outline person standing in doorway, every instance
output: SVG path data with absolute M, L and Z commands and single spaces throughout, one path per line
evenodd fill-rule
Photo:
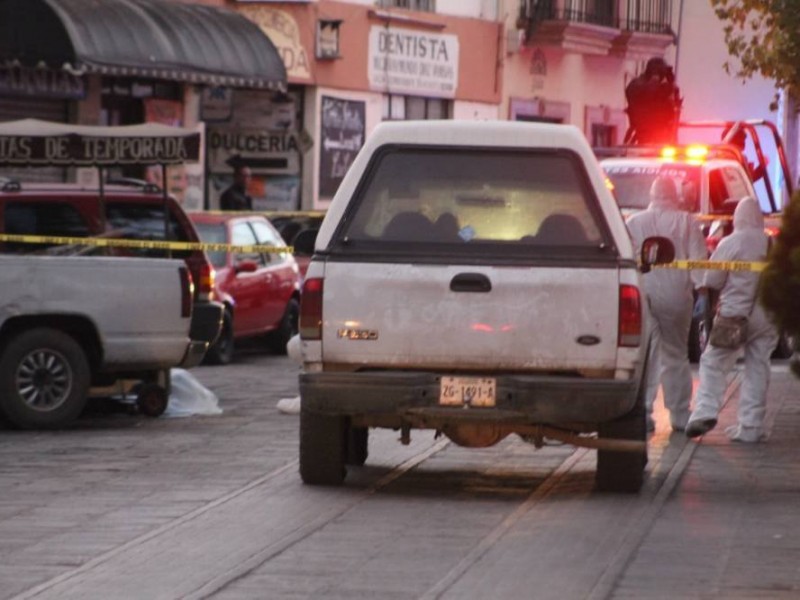
M 694 304 L 693 289 L 701 286 L 703 274 L 692 271 L 669 269 L 655 269 L 644 275 L 644 286 L 651 315 L 646 398 L 647 423 L 648 431 L 655 429 L 652 412 L 659 385 L 662 385 L 664 403 L 669 411 L 672 430 L 683 431 L 687 424 L 692 393 L 692 377 L 688 355 L 688 341 Z M 645 239 L 652 236 L 666 237 L 674 244 L 676 260 L 703 260 L 707 258 L 707 251 L 703 235 L 692 214 L 684 210 L 677 185 L 673 178 L 662 174 L 653 181 L 650 191 L 650 203 L 647 209 L 631 216 L 626 223 L 638 254 Z
M 220 206 L 221 210 L 239 211 L 250 211 L 253 209 L 252 198 L 248 194 L 248 187 L 253 175 L 249 167 L 242 165 L 238 165 L 234 167 L 233 184 L 226 189 L 222 194 L 220 198 Z

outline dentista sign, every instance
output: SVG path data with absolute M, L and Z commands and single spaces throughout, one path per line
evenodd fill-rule
M 459 59 L 459 41 L 457 36 L 448 34 L 433 34 L 428 32 L 375 26 L 370 29 L 369 40 L 368 77 L 371 88 L 382 92 L 450 98 L 455 97 L 458 81 Z

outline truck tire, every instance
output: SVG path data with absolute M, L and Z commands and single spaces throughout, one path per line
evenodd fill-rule
M 644 480 L 644 471 L 647 461 L 647 452 L 623 452 L 597 449 L 596 489 L 603 492 L 636 493 L 640 490 Z M 626 415 L 614 421 L 600 424 L 598 431 L 598 438 L 633 440 L 647 442 L 647 432 L 645 398 L 648 365 L 645 363 L 634 408 Z
M 86 404 L 90 381 L 90 370 L 85 352 L 75 339 L 60 330 L 45 328 L 37 328 L 19 333 L 9 341 L 0 355 L 0 409 L 8 421 L 14 426 L 21 429 L 54 429 L 67 426 L 79 416 Z
M 345 463 L 346 443 L 346 423 L 343 417 L 323 415 L 301 409 L 300 420 L 300 449 L 299 456 L 300 474 L 304 483 L 312 485 L 341 485 L 346 475 Z
M 368 437 L 369 435 L 368 428 L 351 426 L 347 428 L 346 444 L 347 442 L 346 455 L 346 464 L 354 466 L 363 466 L 368 456 Z
M 287 355 L 287 345 L 290 339 L 299 331 L 298 326 L 300 305 L 296 298 L 290 298 L 287 304 L 282 318 L 278 328 L 268 334 L 267 342 L 270 349 L 276 354 Z
M 226 365 L 232 362 L 235 350 L 233 315 L 229 309 L 225 309 L 222 325 L 218 339 L 215 342 L 208 350 L 205 357 L 204 362 L 211 365 Z

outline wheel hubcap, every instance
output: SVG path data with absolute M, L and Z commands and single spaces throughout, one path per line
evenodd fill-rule
M 69 363 L 62 354 L 50 349 L 39 349 L 31 352 L 23 358 L 17 369 L 15 379 L 17 392 L 22 400 L 29 408 L 43 412 L 51 411 L 64 404 L 70 394 L 72 385 L 72 373 Z

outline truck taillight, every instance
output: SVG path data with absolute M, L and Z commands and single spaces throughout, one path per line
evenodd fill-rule
M 301 298 L 301 302 L 299 322 L 299 331 L 301 339 L 308 340 L 320 340 L 322 333 L 322 314 L 323 282 L 323 278 L 309 278 L 304 281 Z
M 618 345 L 621 347 L 637 347 L 641 344 L 642 324 L 642 310 L 640 292 L 637 287 L 630 285 L 621 285 L 619 289 L 619 316 Z
M 192 301 L 194 293 L 194 286 L 192 277 L 187 267 L 180 267 L 179 272 L 181 287 L 181 317 L 190 317 L 192 310 Z
M 197 283 L 197 299 L 201 301 L 209 301 L 212 297 L 215 281 L 216 274 L 214 268 L 208 263 L 203 263 L 200 268 L 199 276 L 199 280 Z

